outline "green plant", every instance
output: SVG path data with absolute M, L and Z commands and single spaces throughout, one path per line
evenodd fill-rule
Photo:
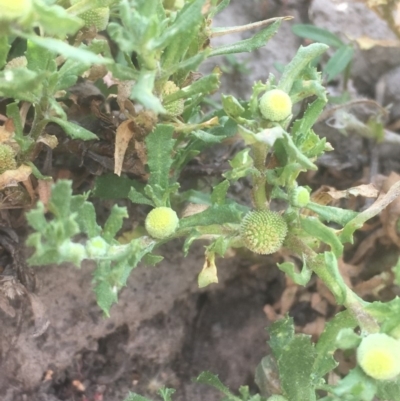
M 205 115 L 200 107 L 207 96 L 219 90 L 219 69 L 199 78 L 195 73 L 200 64 L 209 57 L 251 51 L 262 46 L 276 33 L 284 18 L 231 28 L 211 28 L 212 18 L 229 4 L 229 0 L 188 0 L 183 3 L 154 0 L 82 0 L 70 6 L 35 0 L 23 17 L 7 18 L 0 28 L 0 69 L 21 56 L 28 62 L 0 71 L 0 95 L 8 99 L 6 113 L 14 128 L 9 142 L 16 146 L 15 166 L 5 172 L 10 182 L 25 182 L 31 173 L 40 181 L 51 180 L 41 172 L 43 166 L 37 157 L 43 142 L 50 147 L 57 147 L 57 138 L 45 131 L 56 124 L 62 132 L 61 137 L 81 141 L 107 141 L 70 119 L 67 112 L 74 96 L 67 96 L 70 88 L 93 67 L 103 66 L 114 86 L 119 112 L 114 135 L 115 174 L 103 174 L 96 178 L 91 192 L 73 194 L 71 181 L 59 180 L 53 185 L 50 199 L 41 201 L 25 215 L 33 230 L 26 243 L 35 250 L 28 262 L 32 265 L 71 262 L 79 266 L 85 258 L 96 261 L 93 282 L 98 304 L 107 316 L 132 271 L 140 261 L 153 265 L 161 261 L 157 248 L 176 238 L 184 238 L 183 253 L 187 254 L 193 241 L 206 239 L 205 262 L 198 279 L 200 288 L 218 282 L 216 258 L 224 256 L 229 248 L 244 248 L 266 255 L 282 248 L 303 263 L 301 269 L 290 261 L 277 266 L 297 284 L 306 285 L 313 274 L 319 277 L 344 309 L 333 318 L 316 344 L 303 334 L 295 334 L 292 319 L 284 318 L 269 328 L 271 354 L 263 359 L 255 374 L 261 394 L 251 395 L 247 387 L 241 387 L 237 397 L 213 375 L 205 371 L 196 381 L 214 386 L 224 394 L 225 400 L 262 401 L 269 397 L 291 401 L 336 400 L 371 401 L 375 396 L 383 400 L 400 401 L 400 381 L 375 380 L 356 367 L 335 385 L 326 382 L 326 375 L 338 366 L 333 353 L 340 348 L 353 349 L 358 345 L 357 329 L 368 339 L 376 333 L 390 333 L 400 326 L 400 302 L 398 298 L 386 303 L 364 301 L 349 288 L 339 270 L 338 260 L 343 254 L 344 244 L 352 242 L 355 231 L 386 207 L 400 192 L 400 184 L 395 185 L 371 207 L 361 212 L 328 206 L 310 198 L 308 190 L 298 186 L 299 173 L 316 170 L 315 160 L 332 148 L 312 130 L 327 101 L 326 92 L 314 62 L 329 48 L 326 44 L 316 43 L 300 48 L 278 79 L 271 74 L 265 82 L 255 82 L 250 99 L 240 101 L 231 95 L 222 95 L 222 108 Z M 181 172 L 190 161 L 206 149 L 233 137 L 239 132 L 245 146 L 230 161 L 230 168 L 208 192 L 196 190 L 180 191 Z M 125 244 L 117 237 L 129 215 L 127 208 L 114 203 L 104 224 L 98 224 L 93 198 L 116 199 L 152 208 L 144 224 L 148 232 L 138 229 Z M 113 18 L 106 28 L 112 43 L 96 35 L 96 27 L 86 25 L 82 15 L 109 6 Z M 249 39 L 215 48 L 209 47 L 210 37 L 255 27 L 260 29 Z M 240 203 L 229 195 L 230 186 L 245 177 L 252 181 L 252 206 Z M 113 116 L 104 109 L 99 110 L 94 101 L 89 108 L 101 121 L 113 124 Z M 175 211 L 182 210 L 187 201 L 200 204 L 179 220 Z M 133 155 L 138 166 L 124 173 L 124 161 Z M 304 104 L 304 112 L 291 118 L 296 104 Z M 163 389 L 161 395 L 166 401 L 171 399 L 172 391 Z M 271 385 L 272 375 L 279 376 L 279 385 Z M 281 206 L 280 211 L 270 210 L 277 200 Z M 145 400 L 132 393 L 127 400 Z M 21 177 L 13 171 L 29 173 Z

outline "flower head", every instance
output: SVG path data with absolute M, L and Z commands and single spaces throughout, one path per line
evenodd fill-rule
M 259 108 L 261 113 L 265 119 L 275 122 L 281 121 L 289 117 L 292 112 L 292 101 L 287 93 L 279 89 L 274 89 L 266 92 L 261 98 L 259 104 Z
M 148 233 L 151 237 L 158 239 L 164 239 L 168 237 L 174 233 L 178 226 L 179 222 L 178 216 L 174 210 L 168 207 L 157 207 L 150 212 L 147 216 L 145 220 L 145 226 Z

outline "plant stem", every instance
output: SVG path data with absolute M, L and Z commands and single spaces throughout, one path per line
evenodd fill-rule
M 254 202 L 256 209 L 260 210 L 264 210 L 268 209 L 268 201 L 266 193 L 266 182 L 267 184 L 265 173 L 265 162 L 268 150 L 268 145 L 261 143 L 257 143 L 252 146 L 253 157 L 254 161 L 254 165 L 257 170 L 252 176 L 253 184 L 252 193 Z

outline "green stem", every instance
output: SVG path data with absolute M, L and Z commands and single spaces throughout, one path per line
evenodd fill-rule
M 317 254 L 300 239 L 293 235 L 289 234 L 284 245 L 298 255 L 304 257 L 309 268 L 320 278 L 335 297 L 338 304 L 346 307 L 359 323 L 361 329 L 366 332 L 371 333 L 379 331 L 379 325 L 372 316 L 367 313 L 364 307 L 367 303 L 355 294 L 345 283 L 340 273 L 334 275 L 326 266 L 323 254 Z
M 268 150 L 268 145 L 258 142 L 252 146 L 253 157 L 254 161 L 254 165 L 257 170 L 252 176 L 253 184 L 252 193 L 254 202 L 256 209 L 260 210 L 264 210 L 268 209 L 268 201 L 266 191 L 266 182 L 267 184 L 265 173 L 265 162 Z

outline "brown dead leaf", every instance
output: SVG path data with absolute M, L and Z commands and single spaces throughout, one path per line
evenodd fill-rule
M 208 206 L 210 205 L 189 203 L 186 207 L 182 212 L 181 214 L 181 218 L 188 217 L 198 213 L 202 212 L 208 208 L 210 207 Z
M 400 41 L 398 40 L 377 39 L 373 39 L 367 36 L 361 36 L 355 40 L 359 46 L 361 50 L 369 50 L 377 46 L 384 47 L 400 47 Z
M 14 126 L 12 119 L 7 119 L 6 123 L 5 124 L 0 126 L 0 143 L 2 143 L 10 140 L 14 134 L 15 127 Z
M 52 149 L 56 148 L 58 144 L 58 140 L 56 136 L 55 135 L 51 135 L 44 133 L 38 138 L 37 142 L 39 142 L 43 143 L 48 146 Z
M 27 180 L 30 175 L 31 175 L 32 171 L 31 167 L 26 165 L 22 165 L 15 170 L 9 170 L 1 174 L 0 175 L 0 189 L 4 189 L 6 187 L 10 185 L 13 185 L 19 182 Z
M 38 337 L 42 335 L 48 328 L 50 323 L 46 315 L 46 309 L 43 303 L 38 296 L 34 294 L 27 291 L 28 298 L 30 302 L 34 318 L 35 328 L 34 332 L 31 337 Z
M 335 200 L 345 198 L 349 198 L 352 196 L 360 196 L 368 198 L 376 198 L 379 193 L 378 189 L 372 184 L 364 184 L 344 190 L 337 190 L 333 188 L 327 191 L 330 197 Z
M 51 381 L 53 379 L 54 371 L 50 369 L 46 371 L 43 379 L 43 382 Z
M 375 242 L 384 236 L 385 236 L 385 232 L 384 228 L 380 228 L 372 233 L 359 244 L 355 253 L 351 259 L 349 263 L 352 265 L 356 265 L 360 263 L 370 252 L 374 250 L 375 246 Z
M 114 159 L 115 159 L 114 173 L 120 176 L 124 159 L 124 157 L 130 141 L 134 135 L 134 129 L 135 125 L 132 120 L 126 120 L 119 125 L 116 132 L 115 147 Z
M 298 285 L 293 285 L 295 286 L 289 286 L 284 290 L 282 295 L 281 298 L 281 306 L 280 313 L 281 315 L 285 315 L 290 309 L 294 303 L 296 299 L 296 295 L 298 290 Z

